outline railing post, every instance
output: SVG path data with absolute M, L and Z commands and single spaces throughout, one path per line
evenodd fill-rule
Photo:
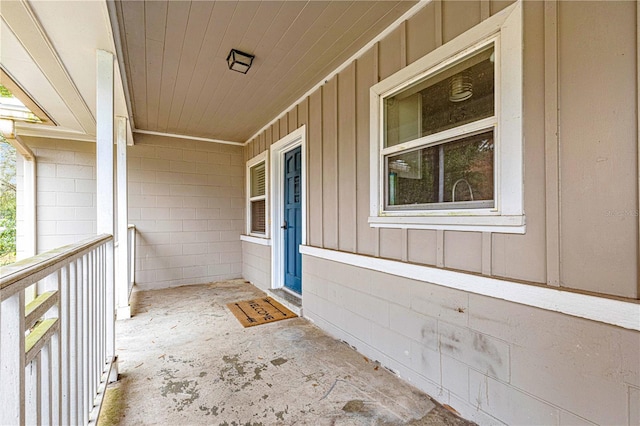
M 25 367 L 25 423 L 28 425 L 41 425 L 41 399 L 38 391 L 41 374 L 41 353 Z
M 90 254 L 85 254 L 80 260 L 83 266 L 82 277 L 82 294 L 83 306 L 81 314 L 83 326 L 82 341 L 83 367 L 82 365 L 83 377 L 82 387 L 83 389 L 83 405 L 85 412 L 89 412 L 91 408 L 89 395 L 91 391 L 89 370 L 90 368 L 90 337 L 92 334 L 90 326 L 90 317 L 91 307 L 89 290 L 90 278 Z M 86 424 L 86 417 L 83 422 Z
M 61 346 L 63 341 L 61 335 L 63 331 L 63 327 L 61 326 L 58 332 L 53 335 L 49 347 L 49 361 L 47 365 L 50 371 L 48 374 L 49 379 L 51 424 L 62 424 L 64 410 L 62 409 L 63 401 L 63 375 L 62 350 Z M 59 318 L 62 324 L 62 296 L 63 292 L 61 284 L 60 269 L 37 283 L 37 293 L 40 294 L 50 291 L 57 291 L 59 299 L 58 304 L 53 306 L 44 317 L 47 318 Z
M 50 340 L 43 348 L 39 357 L 40 369 L 40 378 L 39 385 L 40 389 L 41 411 L 42 415 L 40 424 L 45 425 L 52 425 L 55 423 L 52 416 L 52 406 L 53 396 L 52 388 L 51 349 L 52 342 Z
M 68 355 L 70 348 L 69 318 L 70 316 L 69 287 L 67 265 L 54 274 L 57 278 L 60 298 L 60 333 L 61 351 L 63 354 L 61 362 L 62 385 L 61 390 L 62 408 L 61 415 L 63 424 L 71 424 L 71 417 L 70 372 L 70 359 Z
M 2 409 L 0 409 L 0 425 L 25 425 L 25 419 L 25 327 L 25 305 L 24 292 L 20 291 L 0 303 L 0 399 L 2 403 Z

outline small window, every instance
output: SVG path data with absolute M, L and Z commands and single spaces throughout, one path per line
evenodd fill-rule
M 265 237 L 267 232 L 267 185 L 266 162 L 266 153 L 264 153 L 247 162 L 248 177 L 247 186 L 248 199 L 247 204 L 247 234 Z
M 371 226 L 494 231 L 524 233 L 522 145 L 522 31 L 521 5 L 515 4 L 372 87 L 371 92 L 372 132 L 371 169 L 371 212 L 369 220 Z

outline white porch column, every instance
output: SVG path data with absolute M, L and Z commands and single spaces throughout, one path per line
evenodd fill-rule
M 128 234 L 128 202 L 127 179 L 127 119 L 123 117 L 118 117 L 116 121 L 117 123 L 117 176 L 116 180 L 117 186 L 117 237 L 118 245 L 116 253 L 117 257 L 116 282 L 117 314 L 117 319 L 127 319 L 131 317 L 129 301 L 129 284 L 128 267 L 129 257 Z
M 37 222 L 36 199 L 37 190 L 36 183 L 37 179 L 36 170 L 36 157 L 30 148 L 17 135 L 12 139 L 7 139 L 22 158 L 23 164 L 23 228 L 22 226 L 23 238 L 21 241 L 21 255 L 17 260 L 31 257 L 37 254 Z M 36 289 L 34 285 L 25 290 L 25 302 L 28 303 L 35 299 L 36 295 Z
M 28 258 L 37 254 L 36 209 L 36 157 L 30 148 L 23 142 L 18 135 L 13 139 L 7 140 L 15 147 L 17 152 L 22 156 L 24 172 L 23 180 L 24 188 L 23 192 L 24 204 L 24 258 Z
M 112 53 L 100 50 L 97 51 L 96 144 L 97 200 L 97 233 L 114 235 L 114 96 L 114 57 Z M 106 270 L 104 271 L 107 285 L 105 301 L 106 323 L 106 352 L 107 358 L 115 358 L 115 293 L 114 270 L 114 247 L 113 240 L 106 245 Z

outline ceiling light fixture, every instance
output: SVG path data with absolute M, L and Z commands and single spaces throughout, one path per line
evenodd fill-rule
M 232 49 L 227 57 L 227 61 L 229 69 L 245 74 L 247 73 L 252 64 L 252 62 L 255 57 L 254 55 L 248 54 L 238 50 Z

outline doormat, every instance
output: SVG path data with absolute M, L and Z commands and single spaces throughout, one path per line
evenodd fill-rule
M 288 309 L 269 297 L 255 299 L 240 301 L 227 304 L 227 306 L 245 328 L 281 320 L 297 317 L 298 316 Z

